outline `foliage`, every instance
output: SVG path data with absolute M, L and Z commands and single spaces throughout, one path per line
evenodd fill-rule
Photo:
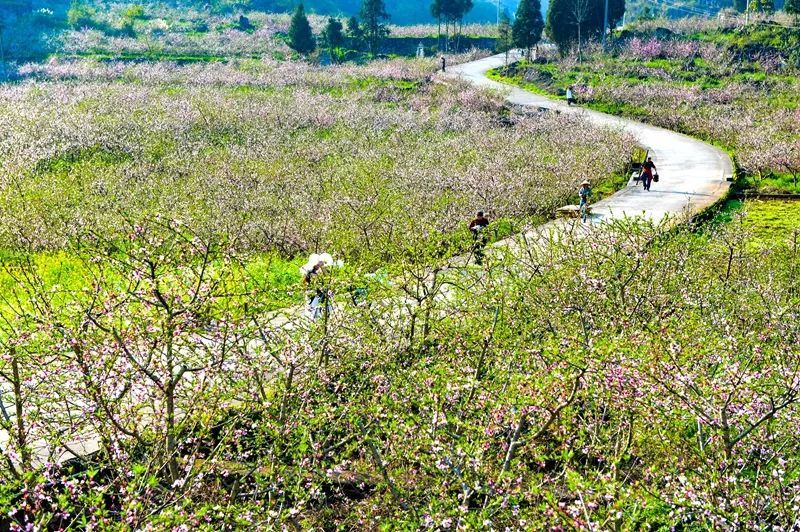
M 390 33 L 385 23 L 390 17 L 386 10 L 385 5 L 383 0 L 363 0 L 361 7 L 360 14 L 363 31 L 369 53 L 373 56 L 377 54 L 381 41 Z
M 345 43 L 345 37 L 342 23 L 338 19 L 330 18 L 323 32 L 323 36 L 327 47 L 331 49 L 341 48 Z
M 460 39 L 464 19 L 474 6 L 473 0 L 432 0 L 430 7 L 430 12 L 432 16 L 438 20 L 438 29 L 439 51 L 450 51 L 451 37 L 450 30 L 452 25 L 453 30 L 453 34 L 457 34 Z M 444 40 L 442 43 L 441 24 L 443 20 L 445 23 L 445 33 Z M 458 39 L 455 46 L 458 53 L 461 42 Z
M 124 13 L 124 17 L 130 20 L 140 20 L 146 18 L 146 14 L 144 6 L 140 4 L 134 4 L 127 8 Z
M 775 9 L 774 0 L 750 0 L 749 7 L 750 11 L 757 13 L 772 13 Z
M 134 528 L 192 526 L 275 528 L 291 522 L 302 528 L 367 528 L 376 521 L 399 528 L 505 527 L 527 529 L 558 527 L 635 529 L 644 527 L 753 528 L 766 521 L 785 528 L 793 524 L 800 468 L 798 443 L 797 316 L 797 247 L 779 244 L 753 249 L 748 232 L 738 223 L 662 234 L 639 219 L 596 230 L 589 240 L 570 232 L 553 239 L 530 232 L 515 250 L 498 248 L 480 273 L 453 262 L 424 268 L 411 257 L 435 256 L 436 250 L 422 245 L 395 265 L 396 282 L 369 284 L 367 304 L 353 305 L 341 296 L 329 321 L 314 323 L 293 319 L 291 329 L 260 311 L 260 291 L 241 294 L 235 266 L 243 257 L 223 242 L 206 241 L 175 222 L 141 219 L 130 228 L 129 244 L 114 246 L 86 234 L 82 244 L 97 282 L 88 290 L 45 291 L 25 265 L 5 266 L 16 277 L 17 299 L 39 303 L 24 312 L 6 311 L 0 326 L 0 374 L 8 385 L 7 401 L 21 406 L 20 426 L 2 452 L 19 461 L 34 443 L 56 464 L 42 469 L 29 462 L 16 474 L 3 462 L 0 495 L 4 524 L 64 528 L 73 521 Z M 98 453 L 83 463 L 61 461 L 62 426 L 76 434 L 88 428 L 101 435 Z M 327 282 L 340 294 L 360 279 L 344 271 Z
M 797 204 L 747 202 L 745 211 L 730 207 L 705 226 L 655 227 L 636 217 L 585 230 L 569 225 L 533 227 L 574 196 L 577 183 L 591 176 L 597 193 L 611 190 L 633 139 L 570 114 L 515 115 L 499 95 L 458 82 L 433 82 L 436 60 L 388 61 L 325 67 L 267 57 L 200 63 L 53 60 L 18 68 L 18 83 L 0 85 L 0 529 L 10 529 L 588 529 L 592 530 L 792 528 L 800 507 L 800 337 Z M 772 50 L 724 47 L 711 39 L 740 39 L 726 33 L 705 41 L 632 39 L 609 56 L 592 49 L 588 65 L 566 57 L 507 71 L 547 92 L 572 83 L 583 104 L 615 109 L 736 146 L 741 166 L 797 178 L 797 71 Z M 324 250 L 345 259 L 345 267 L 326 271 L 318 281 L 331 293 L 332 311 L 316 322 L 302 317 L 299 267 L 308 252 Z M 490 248 L 484 268 L 468 264 L 473 242 L 464 224 L 478 207 L 491 214 L 490 241 L 513 237 Z M 221 58 L 261 51 L 242 31 L 207 29 Z M 153 7 L 124 46 L 164 31 L 161 8 Z M 273 35 L 288 29 L 288 19 L 253 18 L 257 30 Z M 190 16 L 214 26 L 236 20 Z
M 544 23 L 541 12 L 541 6 L 539 0 L 522 0 L 519 5 L 514 22 L 512 35 L 514 46 L 528 50 L 529 56 L 531 48 L 537 45 L 541 38 L 542 31 L 544 27 Z
M 800 15 L 800 0 L 786 0 L 784 5 L 784 9 L 786 13 L 794 15 L 795 24 L 797 24 L 798 18 Z
M 496 51 L 500 53 L 505 53 L 506 57 L 506 63 L 508 63 L 508 53 L 514 45 L 512 28 L 509 17 L 508 12 L 504 10 L 502 13 L 498 26 L 498 37 Z
M 34 18 L 22 16 L 8 22 L 0 40 L 0 56 L 19 62 L 38 60 L 51 55 L 101 59 L 198 61 L 228 60 L 233 58 L 286 57 L 292 53 L 286 42 L 291 20 L 290 13 L 266 13 L 258 11 L 211 11 L 159 2 L 148 3 L 144 18 L 131 19 L 125 16 L 125 11 L 135 4 L 93 3 L 95 23 L 90 27 L 71 28 L 57 15 L 34 14 Z M 385 48 L 395 52 L 407 37 L 429 38 L 437 34 L 437 26 L 429 24 L 420 24 L 413 26 L 387 26 L 399 43 L 389 42 Z M 462 34 L 474 37 L 495 37 L 496 25 L 469 24 L 463 27 Z M 321 35 L 329 18 L 306 13 L 313 33 Z M 355 35 L 344 48 L 361 52 L 367 49 L 362 35 Z M 349 54 L 352 59 L 365 59 L 359 54 Z M 494 44 L 487 41 L 481 44 L 488 49 Z M 416 46 L 415 42 L 413 48 L 405 53 L 412 56 Z
M 426 10 L 431 0 L 385 0 L 386 9 L 391 15 L 393 21 L 402 26 L 418 24 L 426 24 L 431 21 Z M 308 11 L 313 12 L 326 16 L 348 16 L 359 12 L 362 0 L 307 0 L 305 4 Z M 496 3 L 492 0 L 476 0 L 474 9 L 467 16 L 469 22 L 483 24 L 496 24 Z M 290 12 L 296 4 L 290 0 L 251 0 L 251 8 L 271 12 Z M 516 0 L 506 0 L 505 5 L 511 9 L 516 8 Z
M 579 29 L 581 33 L 581 41 L 596 38 L 603 33 L 604 13 L 605 0 L 552 0 L 549 5 L 545 30 L 547 35 L 558 47 L 561 52 L 565 53 L 573 43 L 581 44 L 578 38 Z M 608 14 L 609 28 L 615 28 L 625 13 L 625 2 L 621 0 L 608 0 L 609 10 Z
M 306 55 L 312 52 L 316 49 L 316 42 L 310 25 L 305 13 L 302 2 L 296 9 L 292 18 L 289 30 L 289 46 L 293 49 L 301 54 Z
M 72 0 L 72 3 L 68 11 L 67 16 L 68 24 L 72 27 L 76 29 L 91 27 L 95 26 L 94 17 L 96 13 L 94 9 L 82 0 Z
M 364 31 L 357 17 L 353 16 L 348 19 L 346 34 L 348 39 L 349 47 L 355 50 L 363 50 L 365 44 L 364 35 Z

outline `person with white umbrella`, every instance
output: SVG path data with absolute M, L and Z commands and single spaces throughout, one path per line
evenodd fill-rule
M 335 261 L 330 254 L 326 253 L 310 255 L 308 262 L 299 269 L 304 277 L 304 283 L 312 290 L 309 302 L 309 314 L 311 318 L 315 320 L 327 313 L 331 311 L 331 291 L 326 285 L 323 276 L 327 268 L 334 266 L 341 266 L 343 261 Z

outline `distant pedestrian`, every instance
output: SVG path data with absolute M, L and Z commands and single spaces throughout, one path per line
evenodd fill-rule
M 587 180 L 582 182 L 578 192 L 580 200 L 579 206 L 579 210 L 581 215 L 582 222 L 586 223 L 588 214 L 588 206 L 589 198 L 591 194 L 591 186 L 589 181 Z
M 572 89 L 571 87 L 567 87 L 566 92 L 566 98 L 567 102 L 570 107 L 575 101 Z
M 489 219 L 485 216 L 483 211 L 478 211 L 475 219 L 470 222 L 469 229 L 472 233 L 473 239 L 473 252 L 476 264 L 481 265 L 484 257 L 484 251 L 487 241 L 486 229 L 489 225 Z
M 442 55 L 440 59 L 441 68 L 442 72 L 446 72 L 446 59 L 444 55 Z
M 649 191 L 651 184 L 653 180 L 654 174 L 657 170 L 655 165 L 652 160 L 652 157 L 648 157 L 646 161 L 643 163 L 640 178 L 643 184 L 644 190 Z

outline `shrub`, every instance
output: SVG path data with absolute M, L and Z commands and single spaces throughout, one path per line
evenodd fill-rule
M 68 24 L 75 29 L 88 28 L 94 27 L 96 23 L 94 19 L 96 12 L 92 7 L 79 0 L 72 0 L 67 16 Z

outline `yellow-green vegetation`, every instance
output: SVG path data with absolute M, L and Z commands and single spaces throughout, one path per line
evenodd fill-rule
M 735 200 L 730 201 L 726 207 L 724 216 L 733 222 L 738 222 L 742 224 L 748 233 L 752 234 L 751 243 L 760 246 L 768 246 L 780 243 L 795 242 L 800 236 L 800 216 L 798 212 L 800 202 L 795 200 L 754 200 L 745 201 Z
M 108 269 L 101 270 L 93 266 L 92 257 L 64 251 L 29 253 L 14 253 L 6 251 L 0 253 L 0 315 L 9 312 L 11 306 L 18 308 L 29 305 L 28 294 L 18 292 L 21 284 L 34 284 L 52 296 L 52 302 L 57 305 L 63 299 L 70 299 L 69 294 L 84 290 L 88 292 L 98 280 L 122 288 L 126 280 Z M 248 291 L 257 290 L 265 295 L 262 310 L 275 310 L 301 303 L 303 290 L 299 268 L 304 262 L 303 258 L 286 259 L 275 253 L 266 253 L 249 258 L 246 262 L 237 264 L 234 272 L 227 276 L 244 283 L 243 290 Z M 216 263 L 209 266 L 211 270 L 220 269 L 221 265 Z

